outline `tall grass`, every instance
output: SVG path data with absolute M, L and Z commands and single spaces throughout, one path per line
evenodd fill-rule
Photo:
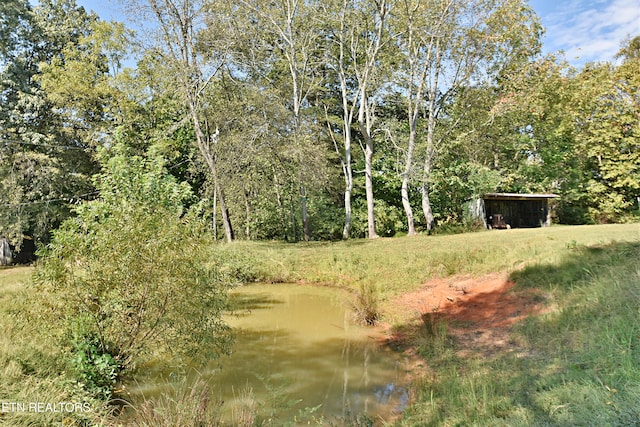
M 434 373 L 417 386 L 419 396 L 399 424 L 407 426 L 422 425 L 534 426 L 553 425 L 599 426 L 606 425 L 640 425 L 640 275 L 640 243 L 611 243 L 592 247 L 571 245 L 570 251 L 558 261 L 533 265 L 511 274 L 520 289 L 542 285 L 549 293 L 550 311 L 544 315 L 531 317 L 515 329 L 511 351 L 458 356 L 455 343 L 451 344 L 450 351 L 435 352 L 421 349 Z
M 37 308 L 32 305 L 27 285 L 33 269 L 29 267 L 0 268 L 0 339 L 0 402 L 6 410 L 0 413 L 0 424 L 13 427 L 26 426 L 43 426 L 66 425 L 72 426 L 99 425 L 106 411 L 104 403 L 85 395 L 72 384 L 64 375 L 64 362 L 54 343 L 43 338 L 45 334 L 31 321 L 37 314 Z M 62 403 L 80 404 L 81 410 L 61 410 Z M 29 405 L 45 405 L 38 408 L 29 409 Z M 46 404 L 52 405 L 48 410 Z
M 361 283 L 357 291 L 352 305 L 352 309 L 356 322 L 367 325 L 374 325 L 378 323 L 380 316 L 380 293 L 375 284 Z
M 199 380 L 192 384 L 187 384 L 185 379 L 173 386 L 172 390 L 157 397 L 143 398 L 141 402 L 127 408 L 132 415 L 123 417 L 127 424 L 133 427 L 164 427 L 187 426 L 200 427 L 220 425 L 222 424 L 218 411 L 219 405 L 215 402 L 211 402 L 209 387 L 204 382 Z M 237 426 L 247 426 L 252 424 L 238 423 Z

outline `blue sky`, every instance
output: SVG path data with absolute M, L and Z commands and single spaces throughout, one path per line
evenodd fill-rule
M 529 0 L 530 4 L 539 15 L 546 30 L 543 42 L 544 53 L 564 51 L 567 60 L 572 64 L 579 67 L 590 61 L 613 61 L 622 41 L 628 36 L 634 37 L 640 34 L 640 0 Z M 120 6 L 116 0 L 76 0 L 78 4 L 98 13 L 102 19 L 124 21 Z
M 530 0 L 531 5 L 541 18 L 547 33 L 543 40 L 545 52 L 555 52 L 559 50 L 563 50 L 568 61 L 574 65 L 579 66 L 591 61 L 613 61 L 615 55 L 620 49 L 622 41 L 628 36 L 634 37 L 640 35 L 640 0 Z

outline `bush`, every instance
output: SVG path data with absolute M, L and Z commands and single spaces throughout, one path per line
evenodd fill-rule
M 94 332 L 78 331 L 74 331 L 73 335 L 70 339 L 71 353 L 70 364 L 74 374 L 82 388 L 88 391 L 99 399 L 108 400 L 119 376 L 122 368 L 113 355 L 103 351 L 99 338 Z
M 216 262 L 216 250 L 206 235 L 203 225 L 195 215 L 185 211 L 184 202 L 191 195 L 188 187 L 178 183 L 167 173 L 162 160 L 151 154 L 149 158 L 129 157 L 117 151 L 106 163 L 105 171 L 96 182 L 101 195 L 99 200 L 83 204 L 77 208 L 77 217 L 67 221 L 54 234 L 52 243 L 40 253 L 42 260 L 35 274 L 38 298 L 48 330 L 59 331 L 58 337 L 69 352 L 73 375 L 86 387 L 108 398 L 107 390 L 142 361 L 161 355 L 173 357 L 211 357 L 227 350 L 230 339 L 230 331 L 221 318 L 226 302 L 226 291 L 233 282 L 237 268 L 226 269 L 223 262 Z

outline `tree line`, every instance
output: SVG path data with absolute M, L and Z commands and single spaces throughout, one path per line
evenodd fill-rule
M 80 202 L 100 197 L 100 173 L 110 152 L 165 159 L 167 171 L 194 191 L 186 206 L 198 206 L 218 238 L 301 240 L 388 236 L 398 233 L 412 234 L 471 224 L 466 204 L 486 192 L 552 192 L 561 196 L 556 210 L 559 222 L 570 224 L 621 221 L 637 214 L 640 189 L 640 37 L 625 39 L 615 60 L 570 67 L 560 55 L 541 55 L 542 25 L 525 0 L 234 0 L 226 2 L 195 0 L 127 0 L 122 6 L 136 26 L 102 20 L 70 0 L 44 0 L 34 7 L 25 0 L 7 0 L 0 5 L 0 207 L 0 235 L 19 248 L 25 238 L 45 242 Z

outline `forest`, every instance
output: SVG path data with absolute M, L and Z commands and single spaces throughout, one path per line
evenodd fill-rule
M 468 230 L 477 226 L 469 215 L 469 202 L 487 192 L 532 192 L 558 194 L 553 221 L 568 224 L 623 222 L 637 218 L 640 181 L 640 37 L 623 39 L 615 62 L 588 63 L 579 69 L 569 66 L 561 54 L 541 55 L 543 28 L 536 14 L 524 0 L 406 1 L 360 0 L 349 1 L 241 0 L 221 3 L 196 0 L 126 0 L 121 6 L 137 25 L 105 21 L 69 0 L 43 0 L 33 7 L 25 0 L 3 1 L 0 28 L 0 206 L 0 235 L 19 251 L 24 242 L 48 243 L 53 232 L 85 202 L 97 199 L 109 158 L 120 156 L 159 161 L 176 182 L 185 183 L 191 193 L 183 208 L 198 211 L 218 240 L 326 240 Z

